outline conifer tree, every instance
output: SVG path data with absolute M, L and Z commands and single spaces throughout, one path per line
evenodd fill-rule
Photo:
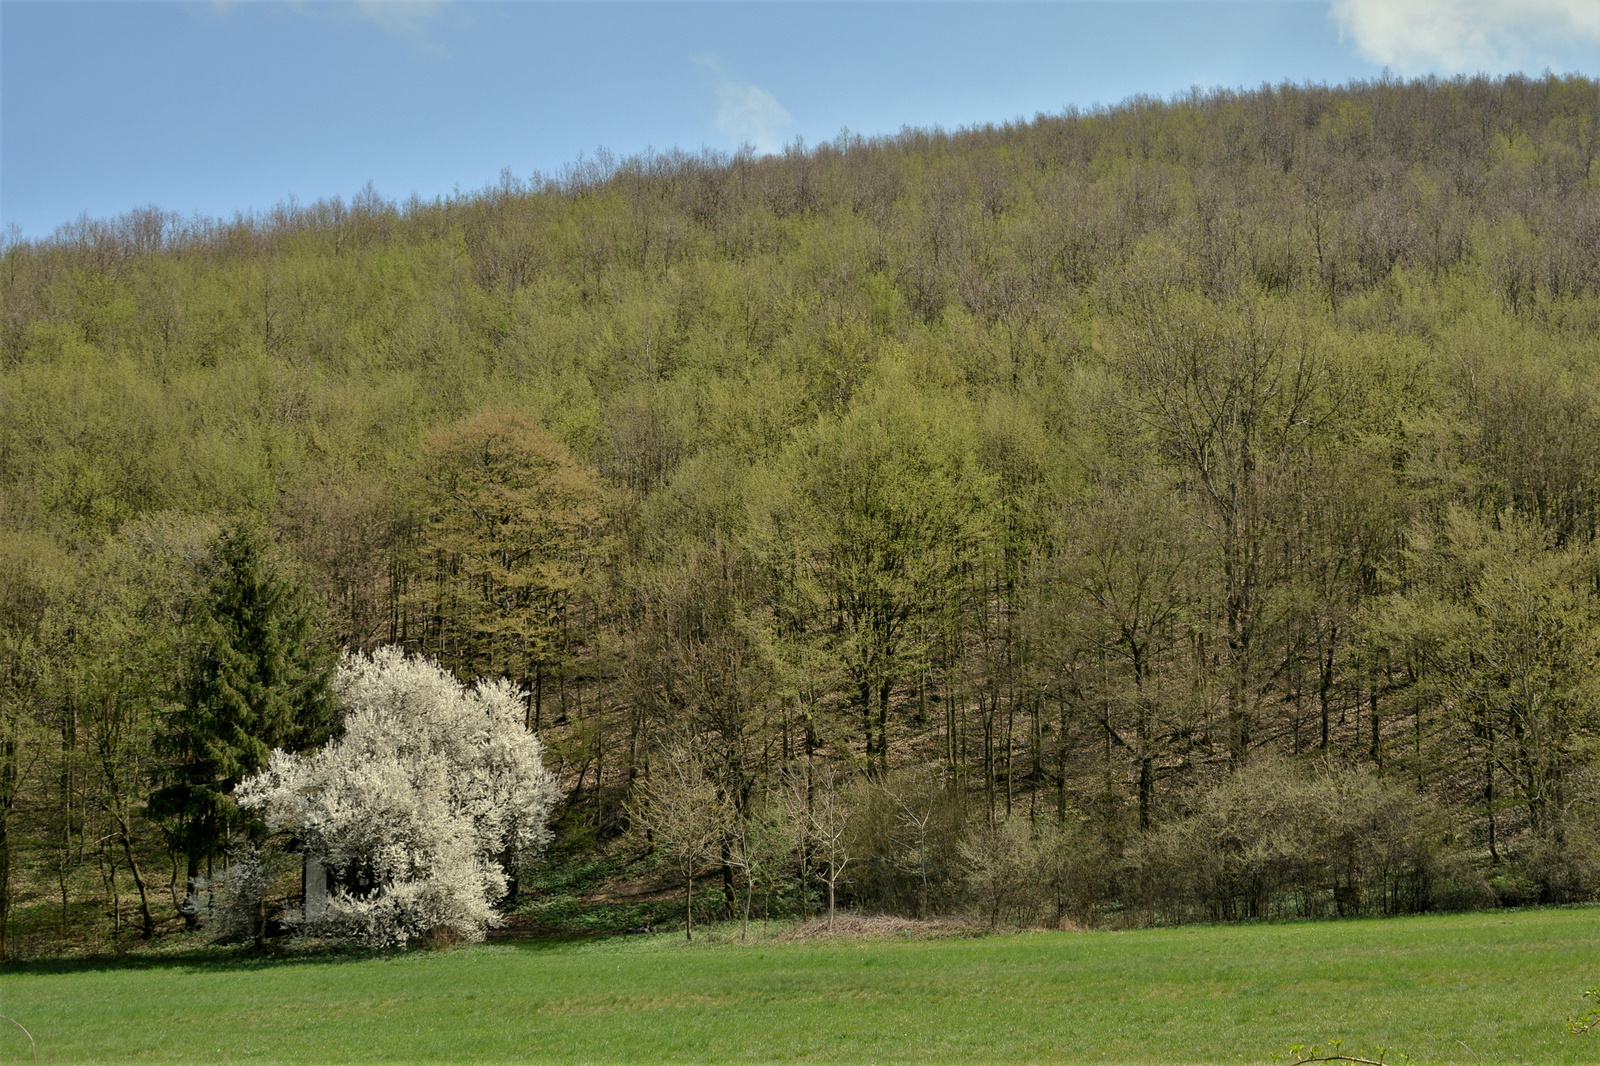
M 150 804 L 151 813 L 166 822 L 171 842 L 186 855 L 190 896 L 204 862 L 218 852 L 232 830 L 257 828 L 235 803 L 232 793 L 237 782 L 265 768 L 272 750 L 305 751 L 330 737 L 336 718 L 330 685 L 335 658 L 319 641 L 312 604 L 303 589 L 278 567 L 264 534 L 246 519 L 225 531 L 217 542 L 214 575 L 195 621 L 181 668 L 177 699 L 159 743 L 166 764 Z M 188 922 L 195 923 L 194 906 L 185 907 Z

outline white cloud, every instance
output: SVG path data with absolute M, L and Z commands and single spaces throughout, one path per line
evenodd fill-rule
M 792 118 L 771 93 L 753 84 L 723 80 L 717 87 L 719 106 L 716 122 L 717 128 L 742 144 L 749 143 L 759 151 L 765 153 L 777 151 L 781 146 L 780 132 L 792 122 Z
M 718 57 L 713 54 L 702 54 L 692 57 L 694 62 L 713 71 L 717 77 L 716 91 L 718 106 L 715 127 L 738 145 L 750 144 L 760 153 L 778 152 L 782 147 L 784 130 L 792 124 L 793 118 L 771 93 L 756 85 L 731 77 L 723 72 Z
M 320 20 L 355 19 L 374 24 L 389 33 L 409 40 L 423 50 L 444 53 L 430 38 L 431 27 L 446 14 L 458 10 L 458 0 L 287 0 L 285 7 L 306 17 Z M 225 15 L 252 2 L 269 3 L 273 0 L 211 0 L 211 11 Z
M 1600 43 L 1600 0 L 1333 0 L 1332 13 L 1342 31 L 1367 58 L 1403 73 L 1505 72 L 1514 69 L 1536 70 L 1550 63 L 1560 49 L 1585 41 Z
M 392 33 L 415 40 L 425 40 L 428 25 L 442 15 L 447 7 L 447 0 L 354 0 L 351 6 L 354 14 L 375 23 Z

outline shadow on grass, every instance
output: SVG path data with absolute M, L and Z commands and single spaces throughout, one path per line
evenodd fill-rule
M 541 863 L 524 873 L 520 898 L 502 910 L 506 925 L 490 931 L 489 944 L 538 952 L 618 936 L 636 927 L 649 927 L 671 919 L 651 904 L 611 904 L 590 902 L 581 897 L 619 876 L 635 875 L 653 868 L 652 856 L 607 854 L 575 861 Z M 417 946 L 406 949 L 367 949 L 345 946 L 277 944 L 261 950 L 250 945 L 198 944 L 142 945 L 137 941 L 127 942 L 125 949 L 0 963 L 0 976 L 111 971 L 170 970 L 225 972 L 275 969 L 296 966 L 323 966 L 398 959 L 458 951 L 465 948 Z
M 330 966 L 446 955 L 475 949 L 476 945 L 374 949 L 345 946 L 327 947 L 269 947 L 261 950 L 251 946 L 212 945 L 168 952 L 134 952 L 65 958 L 48 958 L 0 964 L 0 976 L 49 975 L 92 972 L 175 970 L 218 973 L 271 970 L 302 966 Z M 533 952 L 552 951 L 576 943 L 606 938 L 600 937 L 551 936 L 499 941 L 493 946 Z

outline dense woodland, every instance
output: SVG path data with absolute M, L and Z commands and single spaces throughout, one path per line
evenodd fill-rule
M 978 907 L 994 918 L 1127 922 L 1365 913 L 1589 899 L 1600 885 L 1600 171 L 1600 85 L 1549 76 L 1222 90 L 991 127 L 855 137 L 775 155 L 607 157 L 446 201 L 389 203 L 373 193 L 229 220 L 187 220 L 149 209 L 5 246 L 0 280 L 0 920 L 8 953 L 161 934 L 178 926 L 185 877 L 202 875 L 249 826 L 227 791 L 278 747 L 308 749 L 338 731 L 325 676 L 340 652 L 398 643 L 457 673 L 516 681 L 561 785 L 553 860 L 656 849 L 661 877 L 705 875 L 730 914 L 752 893 L 788 913 L 840 904 L 917 915 Z M 676 799 L 718 817 L 698 846 L 668 823 Z M 765 826 L 799 826 L 779 861 L 758 862 Z

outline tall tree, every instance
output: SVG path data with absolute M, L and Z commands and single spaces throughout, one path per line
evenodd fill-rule
M 217 533 L 207 520 L 163 516 L 128 523 L 96 554 L 76 590 L 69 686 L 65 694 L 73 709 L 70 731 L 81 741 L 92 788 L 89 804 L 107 820 L 103 832 L 119 847 L 139 895 L 142 938 L 149 939 L 156 933 L 146 869 L 140 858 L 155 827 L 143 814 L 158 766 L 152 742 L 161 711 L 172 694 L 170 666 L 182 646 L 182 636 L 190 615 L 199 604 L 204 562 Z
M 1417 587 L 1388 604 L 1380 616 L 1380 631 L 1390 644 L 1420 646 L 1428 689 L 1448 716 L 1450 747 L 1440 756 L 1463 767 L 1462 786 L 1481 797 L 1488 848 L 1497 863 L 1509 852 L 1526 863 L 1547 902 L 1570 898 L 1580 881 L 1574 866 L 1583 849 L 1573 838 L 1573 813 L 1584 805 L 1577 779 L 1600 738 L 1596 674 L 1600 661 L 1600 599 L 1594 591 L 1600 562 L 1591 543 L 1554 545 L 1557 532 L 1530 519 L 1507 512 L 1492 524 L 1456 508 L 1435 529 L 1420 528 L 1413 534 L 1410 561 Z M 1521 817 L 1506 826 L 1496 786 L 1506 788 Z
M 336 709 L 330 686 L 336 657 L 320 638 L 313 604 L 303 589 L 280 566 L 263 532 L 247 518 L 228 528 L 217 541 L 212 579 L 188 637 L 188 651 L 181 665 L 178 695 L 157 745 L 165 760 L 150 801 L 151 814 L 166 823 L 171 841 L 186 857 L 191 906 L 185 907 L 190 924 L 195 921 L 192 895 L 203 864 L 219 851 L 231 831 L 256 824 L 236 806 L 232 791 L 240 780 L 265 768 L 272 750 L 305 751 L 330 738 L 336 725 Z
M 777 734 L 774 703 L 782 674 L 765 632 L 751 615 L 752 567 L 735 552 L 720 544 L 674 559 L 658 572 L 642 577 L 634 594 L 624 670 L 631 700 L 637 709 L 635 749 L 651 742 L 642 726 L 653 726 L 653 736 L 688 736 L 694 742 L 702 770 L 741 819 L 748 813 L 753 786 L 765 765 L 770 767 Z M 730 912 L 734 904 L 734 835 L 723 839 L 722 859 L 725 899 Z
M 52 680 L 52 664 L 60 653 L 65 561 L 39 540 L 11 535 L 0 538 L 0 962 L 9 958 L 9 924 L 13 902 L 14 818 L 27 791 L 31 772 L 41 755 L 41 726 Z
M 414 641 L 464 679 L 506 675 L 530 690 L 529 727 L 539 725 L 547 680 L 573 655 L 587 628 L 578 613 L 605 549 L 606 493 L 595 472 L 579 463 L 528 414 L 507 408 L 492 408 L 437 432 L 425 445 L 418 465 L 415 492 L 419 522 L 414 551 L 417 584 L 410 597 L 420 611 Z
M 766 509 L 759 533 L 773 569 L 778 596 L 794 628 L 809 630 L 830 648 L 851 680 L 851 701 L 862 724 L 866 763 L 881 775 L 888 770 L 889 706 L 900 685 L 925 661 L 937 625 L 960 608 L 966 574 L 988 546 L 992 481 L 979 465 L 967 415 L 954 396 L 924 392 L 891 376 L 841 418 L 823 424 L 788 457 L 793 475 Z
M 1313 440 L 1326 426 L 1333 406 L 1326 360 L 1302 327 L 1291 324 L 1286 309 L 1252 304 L 1220 305 L 1195 297 L 1153 295 L 1143 299 L 1119 340 L 1119 357 L 1130 386 L 1132 413 L 1151 429 L 1160 447 L 1200 502 L 1213 543 L 1218 581 L 1216 597 L 1221 623 L 1229 714 L 1229 751 L 1237 766 L 1262 739 L 1256 731 L 1262 697 L 1261 656 L 1271 594 L 1280 577 L 1273 545 L 1296 475 L 1303 470 Z
M 1193 747 L 1203 722 L 1202 691 L 1189 650 L 1194 634 L 1195 546 L 1182 521 L 1172 521 L 1167 485 L 1160 484 L 1111 487 L 1070 522 L 1065 554 L 1058 564 L 1072 614 L 1061 627 L 1061 638 L 1077 642 L 1098 667 L 1086 671 L 1084 705 L 1106 737 L 1132 761 L 1137 777 L 1137 816 L 1140 831 L 1150 830 L 1160 763 Z

